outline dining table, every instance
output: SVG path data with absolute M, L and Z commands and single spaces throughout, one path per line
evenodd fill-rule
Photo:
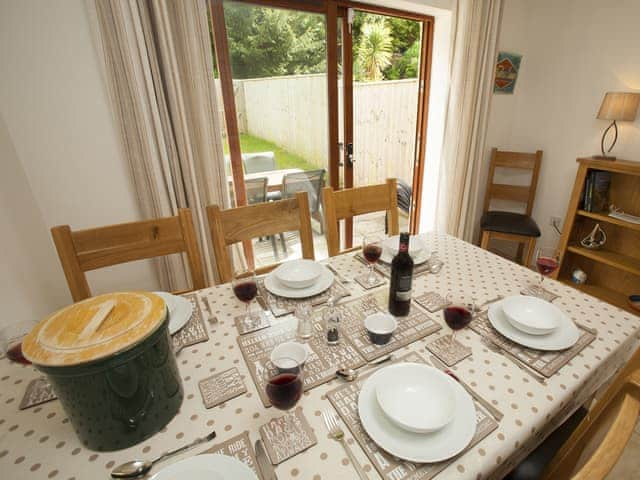
M 134 446 L 118 451 L 97 452 L 85 448 L 78 439 L 59 401 L 54 400 L 21 411 L 19 405 L 28 383 L 42 376 L 35 368 L 0 358 L 0 469 L 4 478 L 54 479 L 72 480 L 108 478 L 113 467 L 129 460 L 152 458 L 215 430 L 218 436 L 212 443 L 166 461 L 166 464 L 198 454 L 216 444 L 232 439 L 245 439 L 244 448 L 260 438 L 260 429 L 269 421 L 282 416 L 283 412 L 271 407 L 265 407 L 240 347 L 241 339 L 235 318 L 243 314 L 245 305 L 235 297 L 230 284 L 221 284 L 196 292 L 193 297 L 202 315 L 208 339 L 182 348 L 177 354 L 177 361 L 184 388 L 184 399 L 179 412 L 160 432 Z M 471 350 L 471 354 L 451 367 L 454 374 L 488 404 L 501 413 L 495 429 L 480 441 L 453 458 L 434 478 L 438 480 L 502 478 L 578 408 L 591 400 L 612 375 L 622 367 L 640 343 L 640 318 L 558 281 L 547 279 L 544 287 L 558 296 L 553 302 L 574 321 L 594 333 L 595 339 L 550 377 L 540 381 L 510 356 L 488 345 L 481 335 L 469 327 L 457 332 L 456 339 Z M 479 306 L 499 296 L 517 295 L 529 285 L 538 281 L 538 273 L 447 234 L 432 232 L 421 235 L 424 244 L 442 260 L 444 267 L 436 274 L 427 272 L 414 276 L 413 298 L 425 292 L 456 295 L 475 300 Z M 336 377 L 306 390 L 298 404 L 317 440 L 316 444 L 276 465 L 275 471 L 279 479 L 332 480 L 358 477 L 342 445 L 329 436 L 324 420 L 324 411 L 337 412 L 328 395 L 347 383 L 342 378 Z M 199 385 L 205 378 L 236 368 L 244 385 L 243 393 L 211 408 L 205 408 Z M 348 428 L 342 423 L 348 445 L 367 476 L 372 479 L 423 479 L 413 465 L 400 463 L 392 471 L 374 463 Z M 366 290 L 352 278 L 367 268 L 350 252 L 326 260 L 339 275 L 350 295 L 341 299 L 340 303 L 389 289 L 388 281 L 372 290 Z M 451 334 L 439 311 L 432 313 L 424 309 L 423 314 L 441 328 L 393 351 L 395 360 L 408 355 L 431 356 L 426 346 L 438 338 Z M 293 320 L 292 313 L 276 317 L 269 313 L 270 330 Z M 245 457 L 245 462 L 255 469 L 253 454 Z M 364 370 L 384 367 L 365 366 Z M 233 445 L 227 445 L 227 451 L 233 451 Z

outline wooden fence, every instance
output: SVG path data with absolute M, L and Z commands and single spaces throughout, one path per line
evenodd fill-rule
M 326 74 L 313 74 L 238 80 L 234 81 L 234 86 L 239 127 L 241 132 L 268 140 L 304 158 L 310 163 L 321 168 L 327 168 L 328 161 L 327 140 L 327 97 Z M 373 82 L 355 82 L 354 87 L 354 180 L 355 186 L 382 182 L 389 177 L 400 178 L 411 184 L 414 158 L 416 115 L 418 92 L 418 79 L 405 80 Z M 339 95 L 341 100 L 343 90 L 340 86 Z M 340 130 L 342 133 L 342 118 L 340 118 Z

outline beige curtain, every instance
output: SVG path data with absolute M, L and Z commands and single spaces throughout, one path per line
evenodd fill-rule
M 497 42 L 502 10 L 502 0 L 456 0 L 452 24 L 452 53 L 450 71 L 450 89 L 446 115 L 442 161 L 440 173 L 437 209 L 437 228 L 467 241 L 474 240 L 479 202 L 478 195 L 480 174 L 482 165 L 497 51 Z
M 111 99 L 143 215 L 149 218 L 175 215 L 178 208 L 189 207 L 192 211 L 209 283 L 213 283 L 215 270 L 207 227 L 205 206 L 212 203 L 227 206 L 228 193 L 224 165 L 220 124 L 217 114 L 212 69 L 212 51 L 205 0 L 91 0 L 94 11 Z M 157 265 L 161 288 L 169 290 L 180 290 L 188 285 L 188 267 L 184 257 L 158 259 Z

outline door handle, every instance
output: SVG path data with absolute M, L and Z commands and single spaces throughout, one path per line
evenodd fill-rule
M 346 157 L 347 163 L 349 167 L 353 167 L 354 162 L 353 155 L 353 143 L 348 143 L 346 146 Z

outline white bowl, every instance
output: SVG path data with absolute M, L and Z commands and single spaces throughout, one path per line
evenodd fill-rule
M 374 343 L 379 345 L 383 345 L 389 342 L 393 333 L 397 327 L 397 322 L 394 316 L 388 313 L 382 312 L 377 312 L 366 317 L 364 321 L 364 325 L 369 335 L 370 340 Z
M 409 363 L 390 366 L 384 369 L 383 378 L 377 383 L 376 396 L 380 407 L 390 420 L 401 428 L 414 433 L 427 433 L 436 431 L 441 429 L 451 422 L 455 413 L 456 403 L 455 392 L 447 375 L 439 370 L 425 365 Z
M 277 361 L 277 357 L 287 357 L 297 361 L 301 367 L 303 367 L 308 358 L 309 354 L 308 348 L 306 344 L 290 341 L 289 342 L 285 342 L 278 345 L 271 351 L 270 358 L 271 361 L 279 370 L 286 371 L 291 369 L 288 365 L 279 365 Z
M 409 241 L 409 254 L 413 257 L 417 257 L 425 248 L 425 246 L 421 239 L 418 236 L 412 235 Z M 399 248 L 399 235 L 386 238 L 382 243 L 383 249 L 389 252 L 393 257 L 398 252 Z
M 536 297 L 519 295 L 505 298 L 502 303 L 502 309 L 510 323 L 516 328 L 526 333 L 533 335 L 545 335 L 554 331 L 559 326 L 559 309 L 554 305 L 546 301 Z
M 290 288 L 299 289 L 306 288 L 314 284 L 319 278 L 322 273 L 322 266 L 314 261 L 307 259 L 300 259 L 282 263 L 274 272 L 277 280 L 285 286 Z

